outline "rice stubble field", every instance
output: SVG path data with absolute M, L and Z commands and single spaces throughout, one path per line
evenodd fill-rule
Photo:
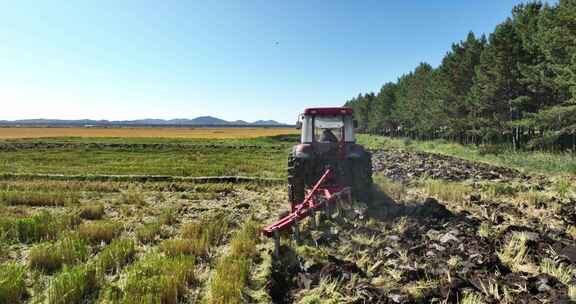
M 282 237 L 282 256 L 274 259 L 271 241 L 259 236 L 259 227 L 273 220 L 288 208 L 285 180 L 286 160 L 290 147 L 299 139 L 295 135 L 278 134 L 258 137 L 212 139 L 156 137 L 64 137 L 9 139 L 0 142 L 0 303 L 412 303 L 416 302 L 483 303 L 553 302 L 576 300 L 575 242 L 576 238 L 575 186 L 573 177 L 530 173 L 457 158 L 374 144 L 374 139 L 360 136 L 362 142 L 369 145 L 374 153 L 375 183 L 372 202 L 343 204 L 314 230 L 303 222 L 303 240 L 298 245 L 286 235 Z M 240 182 L 207 181 L 186 178 L 224 175 L 254 177 Z M 175 179 L 145 178 L 149 176 L 171 176 Z

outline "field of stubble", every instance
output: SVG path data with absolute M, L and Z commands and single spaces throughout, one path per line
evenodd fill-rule
M 304 221 L 302 241 L 297 244 L 287 235 L 282 236 L 282 256 L 273 259 L 271 242 L 259 236 L 259 227 L 277 218 L 287 207 L 285 177 L 287 153 L 298 136 L 275 134 L 267 137 L 244 138 L 64 137 L 2 140 L 0 146 L 0 303 L 429 303 L 557 303 L 576 299 L 576 201 L 573 176 L 534 173 L 400 147 L 362 135 L 359 139 L 373 150 L 375 179 L 372 202 L 343 204 L 314 230 Z M 209 176 L 246 177 L 239 179 L 205 179 Z

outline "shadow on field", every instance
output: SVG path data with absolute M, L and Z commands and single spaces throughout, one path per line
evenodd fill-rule
M 372 193 L 372 200 L 367 204 L 369 216 L 382 221 L 392 220 L 401 216 L 413 217 L 418 220 L 424 218 L 442 220 L 455 217 L 456 216 L 443 205 L 433 198 L 426 198 L 423 203 L 414 202 L 404 203 L 397 202 L 383 191 L 375 187 Z M 467 220 L 464 216 L 462 220 Z

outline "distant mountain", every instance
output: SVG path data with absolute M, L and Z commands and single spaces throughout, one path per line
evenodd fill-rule
M 230 122 L 217 118 L 209 116 L 202 116 L 189 120 L 188 120 L 186 124 L 207 125 L 224 125 L 231 124 Z
M 191 119 L 172 119 L 168 120 L 160 119 L 150 119 L 128 120 L 115 121 L 103 120 L 92 120 L 88 119 L 76 120 L 41 119 L 31 119 L 8 121 L 0 120 L 0 125 L 9 126 L 18 125 L 29 126 L 286 126 L 286 125 L 273 120 L 259 120 L 251 123 L 242 120 L 228 121 L 218 118 L 210 116 L 202 116 Z
M 114 123 L 107 120 L 91 120 L 87 119 L 77 120 L 65 120 L 43 119 L 27 119 L 23 120 L 7 121 L 4 120 L 0 121 L 0 125 L 110 125 Z
M 280 125 L 282 124 L 274 120 L 259 120 L 254 122 L 251 124 L 258 125 Z

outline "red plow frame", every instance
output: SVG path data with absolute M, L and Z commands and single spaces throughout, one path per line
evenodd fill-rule
M 333 177 L 332 169 L 328 168 L 312 189 L 308 190 L 304 200 L 299 204 L 292 206 L 292 211 L 287 215 L 275 222 L 263 228 L 262 233 L 268 237 L 272 237 L 275 239 L 276 251 L 277 256 L 279 252 L 279 233 L 286 230 L 293 229 L 295 239 L 298 241 L 299 235 L 298 222 L 306 217 L 313 216 L 313 225 L 316 225 L 315 212 L 325 210 L 327 215 L 331 215 L 332 206 L 336 204 L 342 195 L 347 195 L 350 200 L 350 189 L 337 184 L 329 184 L 328 181 Z

